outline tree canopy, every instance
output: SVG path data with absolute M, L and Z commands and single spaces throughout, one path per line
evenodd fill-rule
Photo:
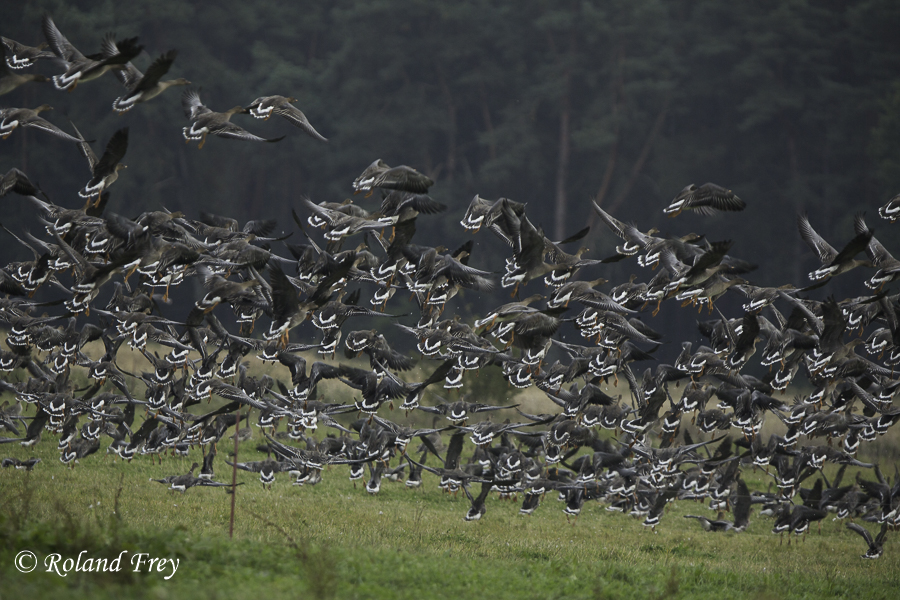
M 736 241 L 733 252 L 761 264 L 762 284 L 800 283 L 815 258 L 800 241 L 794 216 L 808 210 L 818 232 L 838 246 L 851 237 L 854 211 L 873 211 L 900 190 L 900 6 L 888 0 L 723 3 L 712 0 L 574 2 L 461 0 L 453 3 L 387 0 L 216 2 L 153 0 L 126 3 L 47 0 L 5 6 L 2 34 L 35 46 L 43 40 L 40 23 L 45 11 L 84 54 L 96 52 L 104 33 L 138 37 L 146 50 L 133 62 L 141 69 L 170 48 L 179 50 L 170 75 L 189 79 L 209 106 L 218 111 L 271 93 L 291 96 L 328 143 L 297 134 L 265 147 L 217 140 L 200 150 L 182 143 L 181 130 L 188 122 L 173 91 L 118 117 L 110 107 L 123 88 L 112 76 L 87 83 L 67 95 L 48 85 L 26 85 L 0 99 L 3 106 L 53 105 L 52 121 L 69 131 L 67 117 L 98 147 L 125 124 L 131 129 L 127 174 L 117 183 L 109 209 L 128 215 L 145 209 L 207 210 L 245 219 L 275 217 L 287 223 L 302 197 L 339 202 L 351 196 L 351 182 L 374 159 L 412 166 L 437 181 L 431 194 L 460 214 L 473 195 L 527 202 L 530 217 L 558 239 L 589 223 L 595 225 L 588 237 L 592 257 L 600 257 L 615 244 L 590 209 L 592 198 L 618 219 L 675 233 L 708 229 L 702 219 L 712 219 Z M 0 144 L 3 168 L 22 167 L 60 205 L 74 204 L 89 170 L 69 143 L 24 132 Z M 742 216 L 680 217 L 676 228 L 660 211 L 686 184 L 708 181 L 730 188 L 749 204 Z M 264 123 L 239 114 L 234 120 L 266 138 L 283 135 L 288 126 L 276 118 Z M 422 222 L 420 229 L 464 241 L 466 233 L 450 218 Z M 7 201 L 7 224 L 26 206 Z M 56 67 L 44 60 L 35 70 L 54 75 Z

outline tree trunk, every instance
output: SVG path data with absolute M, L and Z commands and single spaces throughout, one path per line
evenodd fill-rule
M 495 135 L 489 106 L 487 100 L 487 95 L 482 82 L 479 87 L 482 115 L 484 122 L 485 128 L 488 134 L 488 146 L 489 158 L 494 161 L 497 157 L 497 151 Z
M 621 66 L 623 55 L 621 46 L 618 47 L 616 55 L 615 66 L 613 70 L 614 75 L 611 79 L 611 87 L 613 91 L 611 101 L 611 111 L 614 128 L 613 135 L 613 142 L 610 149 L 606 167 L 602 181 L 594 200 L 598 206 L 602 207 L 610 188 L 617 163 L 620 138 L 619 110 L 623 100 L 623 78 Z M 598 216 L 592 207 L 588 207 L 587 225 L 593 230 Z
M 448 181 L 452 181 L 455 172 L 456 154 L 456 136 L 457 132 L 456 115 L 457 110 L 448 84 L 445 77 L 443 69 L 438 64 L 436 70 L 437 71 L 440 85 L 447 104 L 448 119 L 447 134 L 447 156 L 445 161 L 447 173 L 446 177 Z
M 801 209 L 799 195 L 796 193 L 800 183 L 798 160 L 794 133 L 790 123 L 786 123 L 785 127 L 788 132 L 787 141 L 787 149 L 791 183 L 789 187 L 794 193 L 791 194 L 793 200 L 795 213 L 800 215 Z M 807 279 L 803 272 L 801 264 L 805 245 L 799 235 L 793 235 L 794 249 L 793 272 L 791 275 L 791 281 L 803 281 Z
M 565 236 L 567 209 L 566 181 L 570 155 L 570 128 L 569 73 L 567 72 L 564 79 L 564 90 L 561 102 L 561 107 L 559 127 L 559 143 L 555 198 L 555 222 L 554 233 L 555 239 L 562 240 Z
M 632 188 L 646 161 L 665 120 L 669 105 L 671 96 L 667 96 L 650 132 L 647 137 L 640 153 L 632 168 L 629 178 L 624 187 L 616 198 L 610 205 L 608 210 L 611 214 L 626 199 Z

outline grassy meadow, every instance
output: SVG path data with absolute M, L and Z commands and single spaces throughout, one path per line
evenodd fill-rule
M 684 514 L 715 516 L 704 504 L 681 500 L 671 503 L 655 533 L 641 524 L 643 519 L 608 511 L 598 502 L 587 502 L 575 523 L 568 523 L 555 492 L 547 494 L 533 515 L 519 515 L 520 503 L 489 497 L 486 516 L 476 522 L 463 521 L 469 502 L 462 492 L 455 498 L 437 489 L 438 478 L 427 472 L 418 491 L 385 479 L 377 496 L 366 494 L 363 482 L 349 482 L 347 466 L 329 466 L 318 485 L 298 487 L 283 473 L 270 490 L 263 489 L 257 474 L 238 470 L 234 538 L 228 537 L 231 497 L 220 488 L 191 488 L 183 495 L 149 479 L 185 473 L 202 454 L 194 448 L 188 457 L 165 457 L 161 464 L 144 455 L 128 463 L 105 453 L 110 438 L 102 438 L 102 449 L 71 469 L 60 463 L 55 437 L 45 432 L 42 442 L 30 449 L 15 443 L 0 445 L 0 457 L 42 458 L 33 471 L 0 469 L 0 600 L 27 598 L 247 598 L 261 593 L 267 598 L 467 598 L 712 598 L 894 598 L 900 581 L 900 546 L 894 533 L 888 535 L 883 558 L 873 561 L 860 559 L 866 548 L 861 538 L 830 517 L 804 539 L 782 544 L 771 532 L 773 519 L 753 513 L 746 533 L 707 533 Z M 495 404 L 516 404 L 529 413 L 549 412 L 556 409 L 538 390 L 517 391 L 489 373 L 470 380 L 466 387 Z M 128 551 L 119 572 L 70 572 L 64 577 L 45 570 L 45 556 L 115 558 L 124 550 Z M 894 431 L 861 449 L 860 459 L 879 463 L 889 477 L 900 453 L 900 434 Z M 128 559 L 136 553 L 180 560 L 177 571 L 135 573 Z M 231 482 L 232 470 L 224 461 L 234 449 L 230 431 L 217 447 L 216 480 Z M 239 461 L 265 459 L 255 446 L 265 440 L 253 424 L 254 439 L 240 444 Z M 341 383 L 322 381 L 319 392 L 331 401 L 352 401 Z M 751 467 L 742 470 L 751 490 L 767 489 L 773 479 Z M 143 357 L 123 349 L 118 358 L 119 367 L 134 373 L 145 365 Z M 25 549 L 34 553 L 39 566 L 26 575 L 16 570 L 16 556 Z M 382 410 L 386 417 L 430 427 L 433 416 L 416 412 L 405 417 Z M 284 380 L 283 366 L 254 364 L 253 369 Z M 493 419 L 520 418 L 514 411 L 500 411 Z M 475 448 L 467 439 L 462 460 L 468 460 Z M 215 402 L 191 410 L 198 414 L 217 406 Z M 628 393 L 622 382 L 608 393 Z M 856 473 L 851 467 L 844 476 L 847 483 Z M 339 418 L 347 425 L 355 413 Z M 317 440 L 332 430 L 320 428 Z
M 546 496 L 533 516 L 518 515 L 520 503 L 490 498 L 482 521 L 464 522 L 468 499 L 446 495 L 437 488 L 437 478 L 427 473 L 421 490 L 407 489 L 402 482 L 383 481 L 381 493 L 373 497 L 347 479 L 347 466 L 331 466 L 317 486 L 296 487 L 282 474 L 272 489 L 264 491 L 256 474 L 239 471 L 234 538 L 228 536 L 231 495 L 218 488 L 192 488 L 182 495 L 148 479 L 187 472 L 199 449 L 186 458 L 169 457 L 154 465 L 146 456 L 127 464 L 101 451 L 71 469 L 61 464 L 51 435 L 33 449 L 10 444 L 0 450 L 3 456 L 43 458 L 33 472 L 0 469 L 0 600 L 31 597 L 78 598 L 246 598 L 262 592 L 266 598 L 537 598 L 893 598 L 900 580 L 900 554 L 894 533 L 889 535 L 881 560 L 862 560 L 863 539 L 829 518 L 802 540 L 782 544 L 771 532 L 772 520 L 754 513 L 747 533 L 708 534 L 684 514 L 711 514 L 705 505 L 687 501 L 673 502 L 655 533 L 641 525 L 641 519 L 606 511 L 603 505 L 589 501 L 574 524 L 568 523 L 554 492 Z M 70 572 L 64 578 L 44 569 L 44 556 L 114 558 L 123 550 L 146 553 L 152 557 L 179 558 L 177 573 L 134 573 L 127 563 L 116 573 Z M 220 441 L 216 467 L 217 481 L 230 481 L 232 471 L 224 462 L 231 440 Z M 23 575 L 14 566 L 21 550 L 32 550 L 40 564 L 34 571 Z M 770 478 L 753 468 L 743 470 L 752 490 L 766 487 Z M 240 460 L 264 458 L 254 447 L 261 437 L 257 432 L 253 441 L 241 443 Z M 467 442 L 464 459 L 474 448 Z M 891 463 L 881 462 L 887 474 Z

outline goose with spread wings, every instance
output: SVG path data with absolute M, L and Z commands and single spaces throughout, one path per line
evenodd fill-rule
M 434 183 L 432 179 L 413 168 L 406 165 L 400 165 L 396 167 L 391 167 L 381 159 L 377 159 L 366 168 L 353 182 L 354 193 L 367 192 L 367 197 L 371 194 L 374 188 L 405 191 L 417 194 L 426 194 L 428 190 Z
M 159 95 L 171 87 L 176 86 L 190 85 L 191 82 L 184 78 L 162 80 L 163 76 L 168 72 L 177 55 L 177 50 L 171 50 L 160 56 L 151 64 L 146 73 L 140 71 L 129 62 L 125 64 L 123 68 L 114 73 L 127 90 L 126 94 L 115 99 L 112 106 L 117 113 L 121 114 L 130 110 L 137 104 L 145 102 Z M 118 49 L 114 41 L 110 40 L 108 44 L 104 44 L 104 54 L 110 53 L 114 55 L 118 53 Z
M 288 472 L 296 469 L 296 465 L 291 461 L 278 461 L 270 459 L 260 461 L 240 462 L 234 463 L 225 459 L 226 464 L 245 471 L 259 473 L 260 479 L 264 489 L 270 489 L 274 483 L 276 474 L 280 472 Z
M 52 106 L 45 103 L 33 109 L 23 108 L 12 108 L 0 109 L 0 138 L 5 139 L 18 127 L 27 127 L 44 131 L 67 141 L 81 143 L 83 139 L 68 134 L 39 115 L 43 112 L 53 110 Z
M 103 54 L 86 56 L 76 49 L 59 30 L 50 16 L 44 15 L 42 23 L 44 34 L 51 49 L 66 69 L 65 73 L 52 77 L 56 89 L 72 91 L 79 83 L 88 81 L 98 78 L 110 70 L 118 70 L 125 69 L 124 65 L 138 55 L 144 47 L 137 44 L 137 38 L 131 38 L 117 42 L 109 35 L 104 39 L 104 44 L 114 43 L 118 52 L 109 55 Z
M 7 54 L 5 60 L 7 67 L 14 69 L 21 69 L 33 66 L 36 60 L 48 58 L 52 58 L 56 55 L 51 51 L 44 49 L 49 46 L 46 42 L 42 43 L 37 46 L 33 47 L 5 37 L 0 36 L 0 42 L 5 48 Z
M 189 488 L 197 486 L 210 487 L 232 487 L 232 484 L 228 483 L 216 482 L 206 478 L 200 477 L 195 477 L 193 473 L 200 465 L 194 461 L 188 473 L 174 476 L 168 476 L 161 479 L 149 479 L 152 481 L 170 485 L 168 490 L 175 491 L 179 491 L 183 493 Z
M 730 211 L 735 212 L 744 210 L 746 203 L 742 200 L 731 190 L 709 182 L 698 186 L 694 184 L 689 184 L 678 194 L 664 210 L 665 214 L 674 217 L 686 210 L 692 210 L 701 214 L 710 215 L 718 211 Z
M 82 198 L 86 198 L 90 204 L 90 198 L 97 197 L 94 206 L 99 204 L 101 194 L 113 184 L 118 178 L 118 171 L 127 167 L 120 162 L 127 151 L 128 143 L 128 128 L 126 127 L 115 132 L 108 142 L 103 154 L 99 159 L 90 147 L 89 143 L 82 138 L 79 142 L 79 148 L 88 162 L 93 176 L 79 193 Z
M 809 278 L 814 281 L 820 281 L 846 272 L 858 266 L 871 265 L 869 261 L 855 259 L 855 256 L 866 249 L 873 236 L 872 230 L 861 231 L 843 247 L 840 253 L 820 236 L 811 225 L 806 214 L 800 214 L 798 218 L 798 227 L 802 238 L 817 255 L 822 264 L 821 267 L 809 273 Z
M 50 82 L 49 78 L 40 74 L 22 73 L 15 73 L 9 68 L 10 60 L 16 60 L 15 54 L 11 57 L 7 55 L 6 38 L 2 38 L 5 42 L 0 45 L 0 95 L 4 95 L 29 82 Z
M 867 559 L 876 559 L 882 556 L 883 552 L 883 545 L 889 525 L 888 520 L 883 523 L 880 531 L 874 539 L 867 529 L 856 523 L 847 523 L 847 528 L 862 536 L 868 546 L 866 553 L 860 557 Z
M 310 123 L 305 114 L 291 103 L 296 102 L 297 98 L 276 95 L 257 98 L 246 107 L 250 114 L 255 118 L 267 120 L 274 114 L 282 117 L 295 126 L 301 129 L 315 139 L 326 142 L 327 138 L 318 133 Z
M 199 140 L 198 148 L 202 148 L 208 134 L 226 138 L 260 142 L 278 142 L 286 136 L 269 139 L 258 136 L 249 132 L 230 121 L 231 115 L 250 112 L 242 106 L 236 106 L 224 112 L 214 112 L 201 102 L 198 91 L 189 89 L 182 94 L 182 106 L 185 114 L 192 122 L 190 126 L 183 128 L 183 134 L 187 142 Z

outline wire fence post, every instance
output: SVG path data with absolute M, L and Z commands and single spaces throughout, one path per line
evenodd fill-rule
M 229 537 L 233 538 L 235 512 L 236 490 L 236 483 L 238 455 L 239 436 L 241 416 L 241 412 L 238 408 L 234 436 L 235 440 L 234 449 L 232 481 L 231 506 L 229 532 Z

